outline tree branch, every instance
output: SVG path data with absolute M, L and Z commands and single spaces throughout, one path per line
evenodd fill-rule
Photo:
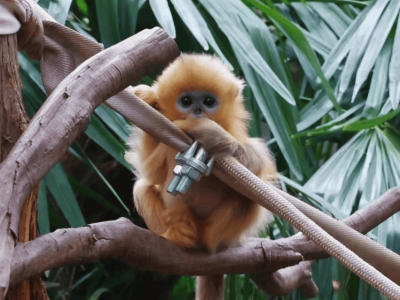
M 311 280 L 309 269 L 311 262 L 302 262 L 303 258 L 309 260 L 328 257 L 321 248 L 300 234 L 284 239 L 274 240 L 252 238 L 247 240 L 242 246 L 229 248 L 224 251 L 214 254 L 198 251 L 186 251 L 179 248 L 167 240 L 147 230 L 137 227 L 124 217 L 114 221 L 102 222 L 75 229 L 61 229 L 24 244 L 17 244 L 12 260 L 10 284 L 14 285 L 23 280 L 42 273 L 47 270 L 56 267 L 71 264 L 82 264 L 89 263 L 102 258 L 114 257 L 139 268 L 165 273 L 183 275 L 210 275 L 236 273 L 243 273 L 250 274 L 254 281 L 262 288 L 271 294 L 278 295 L 288 294 L 300 286 L 307 297 L 316 296 L 318 289 Z M 400 188 L 395 188 L 387 192 L 369 206 L 342 221 L 349 224 L 361 232 L 367 232 L 398 211 L 400 200 Z
M 59 229 L 52 233 L 40 237 L 32 242 L 16 244 L 12 262 L 10 283 L 15 284 L 25 279 L 55 267 L 70 264 L 84 264 L 103 258 L 114 257 L 136 267 L 169 274 L 188 275 L 214 275 L 228 273 L 257 273 L 266 269 L 272 272 L 281 268 L 299 263 L 303 258 L 301 254 L 294 251 L 290 238 L 277 241 L 256 238 L 247 240 L 242 246 L 229 248 L 224 251 L 213 254 L 201 251 L 187 251 L 183 250 L 164 238 L 135 225 L 125 218 L 121 218 L 117 220 L 93 224 L 80 228 Z
M 165 31 L 159 28 L 150 30 L 145 30 L 104 51 L 99 53 L 86 61 L 73 71 L 52 93 L 31 121 L 27 129 L 17 142 L 7 158 L 0 166 L 0 221 L 0 299 L 2 299 L 8 287 L 10 261 L 18 233 L 19 220 L 22 206 L 30 191 L 38 184 L 41 179 L 66 151 L 77 135 L 85 129 L 88 123 L 90 115 L 97 106 L 129 85 L 134 83 L 143 76 L 152 72 L 171 61 L 180 54 L 176 44 Z

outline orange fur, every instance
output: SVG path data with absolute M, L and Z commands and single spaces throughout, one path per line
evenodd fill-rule
M 267 211 L 230 188 L 213 176 L 205 177 L 198 182 L 194 182 L 186 195 L 174 197 L 165 191 L 173 176 L 176 151 L 158 142 L 148 134 L 138 131 L 136 136 L 130 140 L 132 150 L 126 154 L 127 161 L 135 167 L 139 179 L 134 188 L 134 200 L 136 208 L 144 219 L 149 229 L 163 236 L 183 248 L 205 247 L 213 252 L 223 247 L 238 243 L 245 235 L 253 235 L 269 220 Z M 152 87 L 140 85 L 135 88 L 135 94 L 158 110 L 202 145 L 215 156 L 230 155 L 235 157 L 255 174 L 264 180 L 273 180 L 276 176 L 275 166 L 264 141 L 249 137 L 247 130 L 249 116 L 244 108 L 242 95 L 243 81 L 237 78 L 221 61 L 208 55 L 180 55 L 159 77 Z M 204 91 L 213 93 L 219 100 L 218 110 L 208 118 L 192 119 L 177 109 L 177 99 L 183 92 Z M 216 299 L 224 286 L 216 282 L 221 280 L 216 278 L 215 284 L 220 288 L 210 286 L 210 290 L 202 292 L 198 289 L 206 289 L 211 279 L 204 278 L 198 283 L 197 300 Z

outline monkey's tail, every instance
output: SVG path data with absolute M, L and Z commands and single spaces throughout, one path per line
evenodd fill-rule
M 195 300 L 224 300 L 224 275 L 217 275 L 215 276 L 197 276 L 196 281 L 197 279 L 196 290 L 196 296 Z

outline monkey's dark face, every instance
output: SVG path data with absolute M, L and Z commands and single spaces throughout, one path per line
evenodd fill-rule
M 177 103 L 177 108 L 179 112 L 186 114 L 189 118 L 193 119 L 197 118 L 210 117 L 216 113 L 220 105 L 219 101 L 216 95 L 212 93 L 203 91 L 191 91 L 179 95 Z

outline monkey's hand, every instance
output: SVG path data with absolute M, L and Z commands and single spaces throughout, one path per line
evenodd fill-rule
M 210 154 L 216 157 L 229 155 L 234 157 L 237 159 L 252 172 L 259 176 L 267 168 L 267 172 L 275 173 L 275 168 L 272 159 L 264 143 L 257 139 L 253 139 L 247 136 L 243 137 L 243 141 L 240 141 L 228 132 L 221 126 L 212 120 L 205 118 L 200 119 L 180 120 L 175 121 L 178 127 L 184 131 L 208 150 Z
M 238 151 L 239 143 L 233 136 L 223 129 L 220 125 L 213 121 L 207 118 L 200 118 L 202 119 L 179 120 L 175 121 L 179 128 L 186 132 L 190 136 L 197 141 L 209 151 L 210 155 L 218 156 L 225 155 L 234 155 Z

